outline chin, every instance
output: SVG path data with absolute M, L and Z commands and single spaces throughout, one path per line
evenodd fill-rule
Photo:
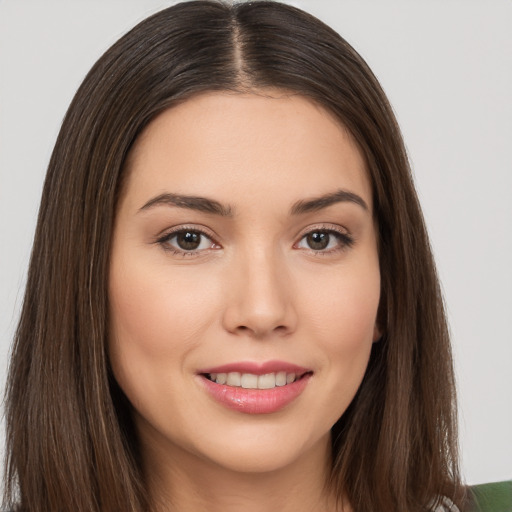
M 325 454 L 325 450 L 330 450 L 330 430 L 318 440 L 305 435 L 290 435 L 288 431 L 283 435 L 262 428 L 260 433 L 248 435 L 244 433 L 237 436 L 229 435 L 216 442 L 209 442 L 208 446 L 199 447 L 201 456 L 207 458 L 213 463 L 231 472 L 244 473 L 270 473 L 279 471 L 295 464 L 302 458 L 311 456 L 313 452 Z

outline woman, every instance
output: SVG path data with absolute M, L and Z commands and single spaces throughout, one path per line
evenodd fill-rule
M 7 400 L 8 468 L 5 500 L 23 511 L 216 510 L 457 510 L 466 502 L 457 467 L 453 372 L 445 319 L 436 274 L 400 133 L 386 98 L 367 65 L 347 43 L 322 23 L 292 7 L 262 2 L 229 6 L 213 2 L 181 3 L 146 20 L 117 42 L 95 65 L 80 88 L 66 116 L 48 169 L 23 308 L 13 352 Z

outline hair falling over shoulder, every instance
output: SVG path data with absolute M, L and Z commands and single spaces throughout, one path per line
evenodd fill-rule
M 179 3 L 148 18 L 127 33 L 102 56 L 87 75 L 71 103 L 51 157 L 42 196 L 22 311 L 14 342 L 6 395 L 7 457 L 4 504 L 24 512 L 92 512 L 147 511 L 151 508 L 129 404 L 112 376 L 107 353 L 109 252 L 118 197 L 122 188 L 126 157 L 135 139 L 158 113 L 198 93 L 209 91 L 245 91 L 278 88 L 302 95 L 325 107 L 350 131 L 364 155 L 372 186 L 382 282 L 379 322 L 384 334 L 374 346 L 364 380 L 348 410 L 332 428 L 332 470 L 329 485 L 358 512 L 428 510 L 428 504 L 445 495 L 461 506 L 464 497 L 458 471 L 454 372 L 443 303 L 435 267 L 400 131 L 384 92 L 366 63 L 344 39 L 317 19 L 293 7 L 274 2 L 258 1 L 231 5 L 213 0 Z

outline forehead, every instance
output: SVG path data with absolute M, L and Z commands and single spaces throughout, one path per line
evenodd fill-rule
M 363 196 L 371 206 L 371 189 L 362 155 L 352 136 L 334 116 L 316 103 L 299 95 L 273 91 L 247 94 L 222 92 L 201 94 L 163 112 L 148 125 L 136 142 L 129 157 L 127 168 L 128 174 L 127 193 L 141 197 L 168 191 L 209 196 L 230 204 L 251 194 L 260 194 L 265 197 L 279 190 L 282 197 L 298 198 L 330 192 L 334 189 L 347 188 Z

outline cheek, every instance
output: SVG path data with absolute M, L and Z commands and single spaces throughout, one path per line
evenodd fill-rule
M 182 271 L 171 274 L 168 269 L 152 267 L 146 260 L 113 258 L 109 286 L 110 317 L 109 350 L 111 365 L 116 379 L 137 409 L 151 396 L 157 396 L 161 402 L 164 398 L 157 388 L 158 378 L 171 385 L 173 376 L 183 375 L 188 354 L 198 345 L 203 333 L 212 323 L 219 300 L 207 290 L 202 279 L 193 279 Z
M 112 339 L 116 339 L 117 343 L 138 345 L 149 356 L 159 357 L 171 349 L 185 349 L 188 345 L 193 344 L 198 332 L 207 324 L 218 303 L 212 293 L 205 289 L 204 281 L 185 272 L 170 272 L 165 268 L 153 270 L 145 261 L 140 263 L 127 261 L 117 263 L 111 270 L 109 295 L 110 299 L 111 325 Z
M 313 327 L 319 337 L 328 348 L 328 352 L 345 352 L 358 351 L 359 347 L 371 344 L 374 340 L 377 313 L 380 297 L 380 275 L 378 261 L 372 258 L 366 265 L 363 261 L 360 265 L 348 266 L 338 272 L 332 272 L 329 279 L 324 279 L 320 288 L 309 285 L 307 309 L 311 312 L 311 317 L 314 323 Z
M 331 426 L 343 414 L 355 395 L 365 374 L 375 335 L 376 319 L 380 296 L 380 275 L 377 261 L 370 265 L 361 266 L 360 270 L 352 265 L 350 272 L 340 272 L 333 275 L 330 281 L 324 281 L 324 289 L 312 294 L 310 286 L 309 306 L 311 313 L 310 333 L 317 341 L 322 359 L 321 366 L 325 392 L 319 399 L 319 407 L 324 413 L 317 416 L 328 418 Z

